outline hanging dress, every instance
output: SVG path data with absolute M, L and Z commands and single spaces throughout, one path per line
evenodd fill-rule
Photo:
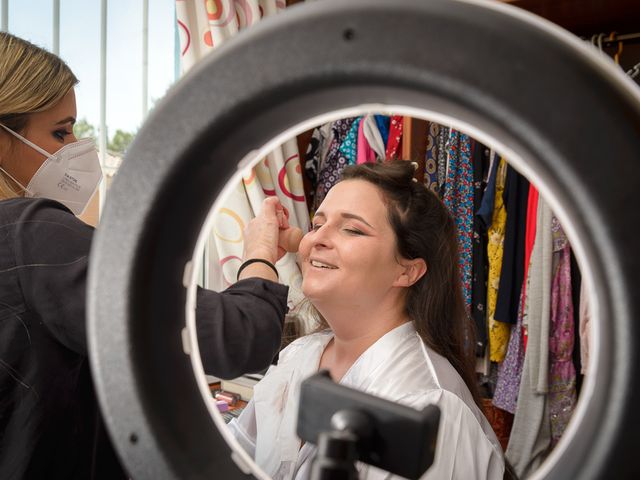
M 374 153 L 374 157 L 373 161 L 384 161 L 385 157 L 385 147 L 386 143 L 382 133 L 379 129 L 377 120 L 375 115 L 370 114 L 365 116 L 362 127 L 365 140 Z
M 340 153 L 346 158 L 348 165 L 355 165 L 357 158 L 357 150 L 358 134 L 359 126 L 361 122 L 363 117 L 357 117 L 353 123 L 343 142 L 342 143 L 339 148 Z
M 440 129 L 440 125 L 434 122 L 430 122 L 427 132 L 427 140 L 425 158 L 425 164 L 424 185 L 440 196 L 440 188 L 439 188 L 437 171 L 438 151 L 438 144 L 437 140 Z
M 391 116 L 388 136 L 385 153 L 385 160 L 399 159 L 398 150 L 400 148 L 403 130 L 403 117 L 398 115 Z
M 309 193 L 310 204 L 313 205 L 320 171 L 322 167 L 332 140 L 333 132 L 331 123 L 327 123 L 313 130 L 304 158 L 305 162 L 304 167 L 306 176 L 310 184 Z
M 567 239 L 558 220 L 554 217 L 552 226 L 554 246 L 554 261 L 555 271 L 552 283 L 551 326 L 549 349 L 550 359 L 549 382 L 549 396 L 552 442 L 557 443 L 567 426 L 576 404 L 576 374 L 572 356 L 574 344 L 574 317 L 571 287 L 570 247 Z
M 505 231 L 503 260 L 495 312 L 494 316 L 496 320 L 511 324 L 516 323 L 519 307 L 519 300 L 524 277 L 525 263 L 525 239 L 528 202 L 529 182 L 512 167 L 508 165 L 505 191 L 503 195 L 507 211 L 507 221 Z
M 469 136 L 456 130 L 451 130 L 448 147 L 448 168 L 443 200 L 450 212 L 456 224 L 459 253 L 459 264 L 461 273 L 463 294 L 467 308 L 470 309 L 471 298 L 472 256 L 473 206 L 473 167 L 471 161 L 471 140 Z
M 507 216 L 503 198 L 503 194 L 505 187 L 507 165 L 505 159 L 501 157 L 496 170 L 494 205 L 491 224 L 488 229 L 488 243 L 487 247 L 488 267 L 487 294 L 487 316 L 490 356 L 490 360 L 494 362 L 502 362 L 506 355 L 510 332 L 510 325 L 505 323 L 496 321 L 494 316 L 502 265 L 505 228 Z
M 450 128 L 445 126 L 440 125 L 440 126 L 436 141 L 437 149 L 437 175 L 438 189 L 441 196 L 444 194 L 444 188 L 446 181 L 448 158 L 447 143 L 449 138 Z
M 341 172 L 347 164 L 347 158 L 340 152 L 340 148 L 350 130 L 351 126 L 356 119 L 356 117 L 336 120 L 332 125 L 332 139 L 323 164 L 319 171 L 314 198 L 313 211 L 317 210 L 329 190 L 338 182 Z
M 381 136 L 382 142 L 384 146 L 384 150 L 382 157 L 385 157 L 386 153 L 386 146 L 388 142 L 390 123 L 390 117 L 386 115 L 375 114 L 374 117 L 379 131 Z
M 526 287 L 528 338 L 512 431 L 506 454 L 513 467 L 520 476 L 525 478 L 539 467 L 549 453 L 551 445 L 551 430 L 549 418 L 548 384 L 549 356 L 549 329 L 551 305 L 552 261 L 553 251 L 552 228 L 552 212 L 544 200 L 539 197 L 536 210 L 536 232 L 528 272 L 529 281 Z
M 365 116 L 359 124 L 357 142 L 357 164 L 370 163 L 376 163 L 376 154 L 374 150 L 371 146 L 365 135 L 365 125 L 367 124 L 369 116 Z
M 471 314 L 475 324 L 477 333 L 476 356 L 480 357 L 484 356 L 487 340 L 486 304 L 487 294 L 487 273 L 488 269 L 487 252 L 487 231 L 482 222 L 476 215 L 481 205 L 486 185 L 487 185 L 490 155 L 489 149 L 480 143 L 475 141 L 472 157 L 474 181 L 473 185 L 474 191 L 473 199 L 474 205 L 472 251 L 472 305 Z

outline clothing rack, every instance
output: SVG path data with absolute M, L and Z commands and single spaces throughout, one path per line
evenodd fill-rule
M 620 42 L 630 44 L 640 44 L 640 33 L 632 33 L 617 35 L 616 32 L 612 32 L 608 33 L 601 33 L 595 34 L 588 38 L 582 37 L 582 39 L 595 45 L 599 42 L 603 47 L 610 47 L 615 45 Z
M 634 33 L 619 35 L 614 34 L 614 38 L 611 40 L 607 39 L 603 41 L 603 44 L 612 44 L 620 41 L 625 42 L 635 43 L 640 42 L 640 33 Z
M 603 51 L 604 48 L 617 48 L 617 52 L 613 55 L 614 61 L 618 64 L 620 61 L 620 55 L 622 54 L 624 45 L 640 45 L 640 33 L 631 33 L 620 35 L 618 36 L 615 31 L 608 34 L 602 33 L 592 35 L 590 38 L 583 38 L 583 40 L 590 43 Z M 625 70 L 627 74 L 634 79 L 640 75 L 640 62 L 638 62 L 637 50 L 634 55 L 635 57 L 635 62 L 628 66 Z

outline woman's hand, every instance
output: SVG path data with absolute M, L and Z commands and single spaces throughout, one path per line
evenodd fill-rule
M 261 211 L 247 225 L 244 232 L 244 249 L 243 256 L 244 260 L 259 258 L 274 264 L 288 251 L 293 252 L 297 251 L 302 235 L 301 229 L 290 226 L 288 220 L 289 214 L 286 208 L 282 205 L 277 197 L 269 197 L 264 200 Z M 241 278 L 247 278 L 253 276 L 258 276 L 262 278 L 277 279 L 274 271 L 268 266 L 262 263 L 256 262 L 242 270 Z

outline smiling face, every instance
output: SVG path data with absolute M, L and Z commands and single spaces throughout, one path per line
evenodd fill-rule
M 302 291 L 322 314 L 325 308 L 345 307 L 370 308 L 398 293 L 400 288 L 398 280 L 405 268 L 398 261 L 395 235 L 387 217 L 387 209 L 380 190 L 371 183 L 361 180 L 347 180 L 339 183 L 329 191 L 314 217 L 312 231 L 305 235 L 300 245 L 300 256 L 303 276 Z
M 77 140 L 73 133 L 73 127 L 76 116 L 76 101 L 73 87 L 55 106 L 42 112 L 33 113 L 29 115 L 27 125 L 23 131 L 18 133 L 47 152 L 53 154 L 64 146 Z M 0 165 L 25 187 L 46 159 L 46 157 L 8 132 L 2 130 Z

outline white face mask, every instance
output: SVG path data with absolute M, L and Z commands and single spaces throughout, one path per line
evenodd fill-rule
M 44 162 L 31 179 L 25 188 L 12 175 L 0 167 L 8 176 L 24 189 L 26 197 L 45 198 L 56 200 L 68 207 L 76 216 L 83 213 L 101 181 L 102 173 L 94 141 L 89 138 L 65 145 L 53 154 L 51 154 L 0 123 L 1 127 L 46 157 Z

